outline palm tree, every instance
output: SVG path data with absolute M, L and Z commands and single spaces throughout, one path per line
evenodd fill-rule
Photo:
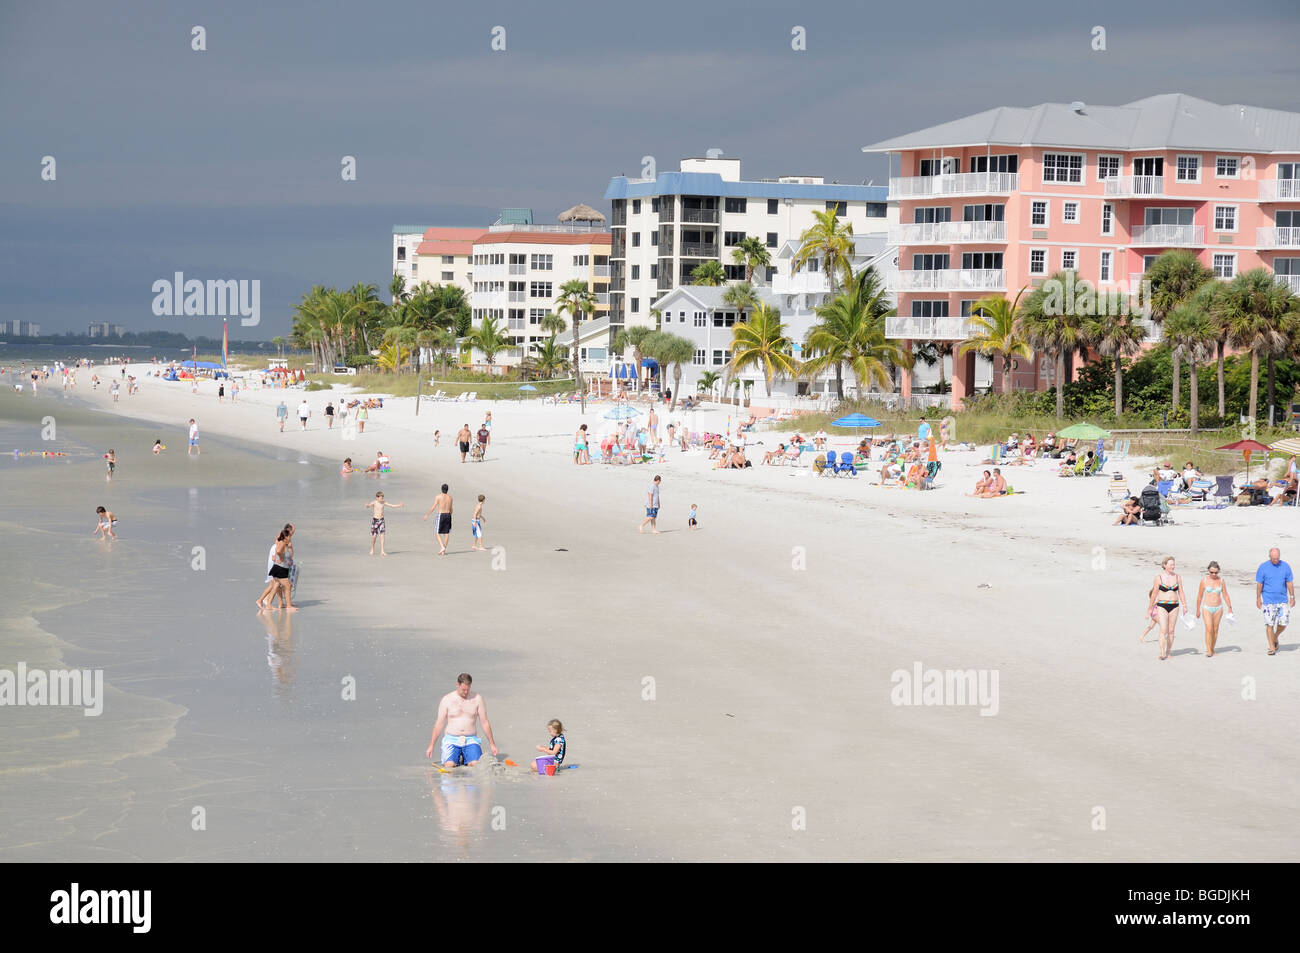
M 456 349 L 457 337 L 454 331 L 450 329 L 440 328 L 431 333 L 430 345 L 440 357 L 442 375 L 445 379 L 447 369 L 446 365 L 448 355 Z
M 470 333 L 467 337 L 469 345 L 483 353 L 486 363 L 490 366 L 495 363 L 495 357 L 498 352 L 510 346 L 512 340 L 498 325 L 495 318 L 486 315 L 478 327 L 472 328 Z
M 1214 348 L 1216 365 L 1218 418 L 1222 420 L 1225 415 L 1225 357 L 1228 344 L 1228 331 L 1218 304 L 1219 298 L 1226 288 L 1226 282 L 1215 280 L 1200 285 L 1192 295 L 1188 302 L 1208 316 L 1214 329 Z
M 721 379 L 721 375 L 713 371 L 705 371 L 701 373 L 696 386 L 697 393 L 711 392 L 714 386 L 718 384 Z
M 746 321 L 745 312 L 757 309 L 761 305 L 756 291 L 752 285 L 746 282 L 739 282 L 727 287 L 722 296 L 723 303 L 737 310 L 737 324 Z M 730 386 L 730 367 L 727 365 L 724 377 L 724 390 Z
M 278 356 L 283 359 L 283 350 L 286 339 L 282 336 L 276 336 L 271 339 L 271 343 L 278 347 Z
M 708 260 L 701 263 L 691 273 L 691 284 L 699 286 L 720 286 L 726 281 L 725 271 L 719 261 Z
M 673 377 L 672 399 L 670 404 L 669 413 L 674 412 L 680 395 L 680 384 L 684 366 L 690 363 L 694 358 L 695 347 L 694 342 L 681 336 L 660 332 L 658 340 L 654 342 L 652 356 L 659 362 L 661 367 L 671 366 Z
M 1146 334 L 1145 329 L 1127 314 L 1112 315 L 1098 314 L 1085 316 L 1083 332 L 1085 341 L 1103 356 L 1114 359 L 1114 414 L 1117 419 L 1122 415 L 1123 399 L 1123 360 L 1137 355 L 1141 350 Z
M 733 262 L 745 266 L 745 283 L 752 283 L 754 273 L 757 267 L 768 267 L 771 262 L 770 253 L 762 241 L 755 237 L 747 236 L 733 249 L 732 256 Z
M 805 348 L 812 356 L 803 363 L 804 375 L 811 378 L 819 376 L 833 366 L 835 370 L 837 399 L 843 400 L 843 369 L 866 357 L 862 367 L 871 369 L 858 382 L 860 392 L 863 380 L 875 381 L 886 387 L 888 375 L 884 370 L 886 363 L 904 367 L 904 349 L 893 345 L 881 353 L 877 350 L 885 340 L 883 333 L 884 318 L 894 313 L 879 276 L 873 269 L 868 268 L 853 278 L 846 290 L 816 309 L 820 321 L 809 329 L 805 339 Z
M 639 395 L 641 382 L 640 371 L 643 355 L 649 354 L 643 347 L 644 342 L 649 336 L 659 332 L 647 326 L 634 326 L 620 331 L 615 335 L 614 349 L 620 352 L 624 352 L 631 348 L 634 366 L 637 370 L 636 391 Z
M 737 374 L 752 366 L 762 368 L 769 396 L 775 377 L 796 376 L 799 370 L 799 361 L 792 356 L 792 343 L 786 335 L 780 312 L 773 308 L 760 304 L 748 321 L 736 323 L 733 328 L 732 357 L 727 370 Z
M 1229 342 L 1232 346 L 1249 350 L 1251 354 L 1249 417 L 1254 420 L 1258 411 L 1259 355 L 1277 351 L 1296 333 L 1300 318 L 1296 310 L 1296 301 L 1285 286 L 1281 285 L 1262 267 L 1239 274 L 1226 285 L 1215 298 L 1217 313 L 1227 330 Z
M 1072 272 L 1064 271 L 1055 274 L 1039 288 L 1034 290 L 1025 301 L 1022 321 L 1029 344 L 1055 360 L 1056 416 L 1059 421 L 1064 415 L 1064 385 L 1066 356 L 1085 344 L 1084 316 L 1077 313 L 1065 313 L 1075 309 L 1057 307 L 1051 298 L 1060 292 L 1051 290 L 1076 286 Z
M 363 348 L 368 349 L 368 331 L 381 320 L 386 308 L 379 296 L 376 284 L 358 282 L 351 287 L 348 292 L 352 300 L 357 306 L 357 326 L 361 334 Z
M 847 283 L 852 276 L 853 229 L 851 223 L 840 223 L 835 209 L 812 212 L 816 222 L 800 235 L 801 247 L 792 260 L 792 273 L 799 273 L 811 260 L 820 259 L 826 272 L 831 298 L 837 293 L 836 272 L 842 272 Z
M 537 373 L 546 378 L 553 377 L 556 371 L 562 369 L 567 362 L 567 349 L 555 343 L 554 334 L 550 339 L 538 342 L 533 345 L 532 364 Z
M 568 325 L 565 319 L 562 315 L 549 311 L 541 319 L 539 326 L 541 330 L 550 334 L 552 338 L 566 330 Z
M 998 354 L 1003 360 L 1003 394 L 1011 393 L 1012 360 L 1017 357 L 1031 359 L 1033 353 L 1024 334 L 1020 301 L 1026 289 L 1022 288 L 1011 303 L 1002 295 L 992 295 L 979 300 L 972 305 L 969 321 L 970 337 L 958 346 L 958 353 L 964 355 L 973 351 L 988 358 Z
M 1184 249 L 1163 252 L 1142 275 L 1143 280 L 1150 282 L 1150 292 L 1151 318 L 1157 325 L 1161 325 L 1172 311 L 1188 300 L 1197 289 L 1214 278 L 1214 272 L 1201 263 L 1194 252 Z M 1181 382 L 1180 355 L 1174 354 L 1172 361 L 1172 383 L 1171 402 L 1174 410 L 1180 406 L 1180 388 Z
M 573 338 L 570 354 L 574 373 L 575 387 L 579 395 L 580 403 L 580 413 L 585 415 L 586 402 L 581 373 L 580 358 L 581 353 L 579 331 L 583 316 L 591 313 L 595 307 L 595 297 L 584 279 L 572 279 L 561 285 L 560 294 L 555 303 L 557 315 L 569 314 L 572 322 Z
M 1187 359 L 1190 373 L 1190 429 L 1193 436 L 1199 432 L 1199 403 L 1198 370 L 1199 364 L 1208 357 L 1218 333 L 1216 322 L 1192 300 L 1179 305 L 1167 314 L 1164 324 L 1164 334 L 1174 352 Z

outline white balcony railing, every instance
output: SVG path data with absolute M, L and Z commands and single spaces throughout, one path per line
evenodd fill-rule
M 1300 201 L 1300 179 L 1275 179 L 1258 181 L 1259 191 L 1259 200 L 1264 202 L 1279 201 Z
M 949 317 L 886 317 L 886 338 L 893 339 L 938 340 L 966 340 L 969 336 L 969 319 L 958 316 Z
M 585 224 L 505 224 L 498 222 L 489 226 L 489 232 L 506 232 L 510 231 L 540 233 L 581 234 L 600 233 L 606 231 L 608 227 L 605 223 Z M 624 224 L 622 221 L 613 224 Z
M 1169 224 L 1135 225 L 1132 230 L 1131 244 L 1150 246 L 1204 246 L 1205 226 Z
M 1300 294 L 1300 275 L 1276 275 L 1275 277 L 1278 283 L 1282 284 L 1288 288 L 1293 294 Z
M 940 269 L 936 270 L 900 270 L 893 281 L 890 290 L 901 292 L 926 291 L 1003 291 L 1006 286 L 1005 269 Z
M 511 303 L 522 303 L 527 301 L 527 296 L 526 292 L 520 291 L 510 291 L 508 294 L 508 301 Z
M 1258 227 L 1257 232 L 1257 245 L 1261 248 L 1295 247 L 1300 245 L 1300 227 Z
M 1006 223 L 1002 221 L 956 222 L 905 224 L 893 226 L 888 231 L 888 244 L 912 245 L 925 244 L 977 243 L 981 242 L 1002 243 L 1006 242 Z
M 830 292 L 824 272 L 815 272 L 801 271 L 794 274 L 788 275 L 779 273 L 773 277 L 772 286 L 772 293 L 776 295 L 821 294 Z
M 608 305 L 610 302 L 610 294 L 607 292 L 594 293 L 595 304 L 600 305 Z
M 524 275 L 527 271 L 527 265 L 523 263 L 512 263 L 508 265 L 510 275 Z
M 892 200 L 934 196 L 985 195 L 1010 194 L 1018 189 L 1018 173 L 979 172 L 975 173 L 959 173 L 931 176 L 903 177 L 891 177 L 888 198 Z
M 610 265 L 593 265 L 593 277 L 610 277 Z
M 1159 195 L 1164 193 L 1163 185 L 1164 181 L 1163 176 L 1114 176 L 1104 180 L 1104 194 L 1108 196 L 1126 196 Z

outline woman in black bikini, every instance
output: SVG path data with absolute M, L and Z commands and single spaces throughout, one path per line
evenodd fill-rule
M 1151 587 L 1148 614 L 1155 613 L 1159 628 L 1160 660 L 1166 660 L 1171 653 L 1175 627 L 1180 608 L 1186 613 L 1186 601 L 1180 576 L 1175 573 L 1175 557 L 1169 556 L 1162 561 L 1162 573 L 1155 578 Z

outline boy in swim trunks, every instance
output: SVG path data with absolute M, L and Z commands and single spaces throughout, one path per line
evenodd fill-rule
M 386 556 L 385 546 L 386 528 L 386 520 L 384 516 L 384 511 L 386 506 L 399 508 L 405 505 L 401 503 L 386 503 L 383 492 L 379 490 L 376 494 L 376 499 L 363 505 L 372 510 L 371 534 L 372 538 L 371 542 L 370 555 L 374 555 L 375 542 L 377 537 L 380 544 L 380 556 Z
M 98 525 L 96 531 L 91 535 L 98 536 L 102 535 L 104 539 L 114 539 L 116 538 L 113 526 L 117 520 L 114 514 L 102 506 L 98 506 L 96 511 L 98 519 Z
M 115 470 L 116 462 L 115 450 L 110 449 L 105 456 L 107 467 L 108 479 L 111 479 Z
M 485 501 L 485 495 L 480 494 L 472 516 L 471 525 L 471 531 L 474 542 L 472 547 L 472 551 L 480 551 L 484 550 L 483 541 L 483 526 L 484 522 L 483 513 L 483 505 Z
M 436 532 L 440 547 L 438 555 L 446 555 L 452 523 L 453 500 L 449 492 L 449 485 L 445 483 L 441 485 L 441 490 L 430 509 L 425 515 L 425 521 L 432 514 L 437 513 L 437 525 Z

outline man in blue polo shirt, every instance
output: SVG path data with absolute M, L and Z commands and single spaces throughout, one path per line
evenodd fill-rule
M 1264 616 L 1269 655 L 1276 655 L 1281 634 L 1289 622 L 1289 609 L 1295 605 L 1294 583 L 1291 567 L 1280 559 L 1280 549 L 1274 548 L 1269 551 L 1269 559 L 1258 567 L 1256 578 L 1256 602 Z

